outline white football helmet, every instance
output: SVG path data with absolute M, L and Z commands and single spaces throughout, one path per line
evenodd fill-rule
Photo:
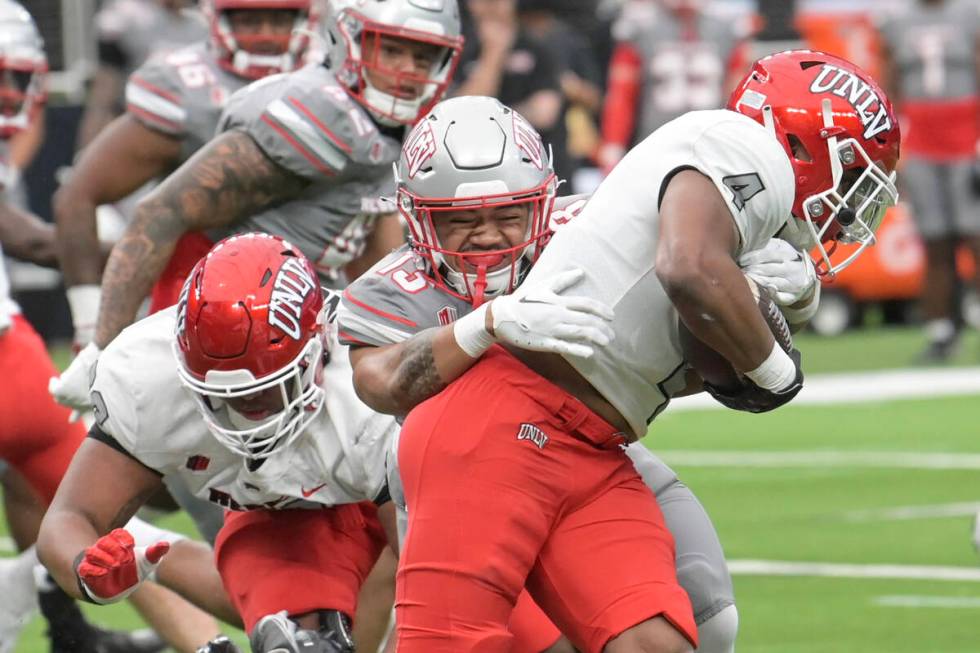
M 6 138 L 27 127 L 34 115 L 43 105 L 46 98 L 45 79 L 48 68 L 43 41 L 31 16 L 20 4 L 12 0 L 0 0 L 0 138 Z
M 347 90 L 383 125 L 413 124 L 437 102 L 445 92 L 457 64 L 462 45 L 459 11 L 456 0 L 331 0 L 324 22 L 327 40 L 327 64 Z M 366 52 L 378 52 L 377 45 L 384 36 L 434 45 L 442 49 L 425 77 L 384 68 L 376 59 L 366 58 Z M 387 74 L 399 82 L 421 85 L 422 91 L 415 97 L 400 97 L 376 88 L 368 77 L 368 72 Z
M 549 220 L 557 186 L 550 155 L 537 132 L 522 116 L 493 98 L 470 96 L 450 99 L 439 104 L 423 118 L 407 138 L 395 170 L 398 207 L 410 228 L 409 241 L 427 263 L 434 283 L 478 305 L 487 298 L 512 291 L 518 284 L 526 266 L 532 263 L 551 234 Z M 525 241 L 516 246 L 496 253 L 496 261 L 485 252 L 456 252 L 445 249 L 438 241 L 434 223 L 449 211 L 525 204 L 528 208 L 528 224 Z M 455 269 L 446 259 L 456 262 Z M 511 264 L 500 266 L 508 258 Z

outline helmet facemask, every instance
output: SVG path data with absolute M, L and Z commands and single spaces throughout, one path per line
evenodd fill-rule
M 274 373 L 255 380 L 247 370 L 220 371 L 209 370 L 203 381 L 193 375 L 182 365 L 178 365 L 179 376 L 184 385 L 191 391 L 210 431 L 219 442 L 233 452 L 250 460 L 264 459 L 293 443 L 324 407 L 324 392 L 319 383 L 323 368 L 324 348 L 320 338 L 311 338 L 294 361 Z M 230 401 L 264 392 L 271 389 L 278 390 L 282 408 L 258 420 L 252 419 L 234 409 Z M 175 354 L 180 361 L 179 347 L 175 342 Z
M 510 192 L 476 195 L 453 198 L 423 198 L 413 194 L 402 185 L 398 192 L 399 210 L 410 226 L 412 244 L 426 262 L 436 283 L 448 288 L 477 307 L 490 298 L 513 291 L 530 265 L 535 261 L 550 235 L 549 218 L 555 195 L 556 182 L 553 173 L 539 186 L 517 194 Z M 483 209 L 497 209 L 512 206 L 527 207 L 527 222 L 523 242 L 500 250 L 456 251 L 447 249 L 441 244 L 437 235 L 436 224 L 453 213 Z
M 309 2 L 274 4 L 263 8 L 229 7 L 212 9 L 215 13 L 212 19 L 212 38 L 224 55 L 220 61 L 222 66 L 239 76 L 249 79 L 259 79 L 270 74 L 292 71 L 301 65 L 310 41 L 311 28 L 317 19 L 311 14 Z M 233 12 L 251 13 L 260 11 L 271 12 L 289 12 L 292 16 L 292 25 L 288 32 L 277 34 L 251 34 L 235 30 L 231 16 Z
M 896 172 L 887 173 L 881 162 L 872 161 L 859 141 L 851 137 L 840 140 L 836 137 L 845 131 L 834 124 L 829 100 L 822 103 L 824 127 L 829 155 L 832 187 L 804 198 L 802 202 L 803 218 L 819 256 L 816 266 L 819 275 L 831 278 L 849 265 L 868 247 L 876 242 L 875 234 L 887 210 L 897 202 Z M 832 265 L 830 257 L 837 243 L 859 245 L 842 261 Z M 824 246 L 827 241 L 834 241 L 829 250 Z
M 409 125 L 414 123 L 444 95 L 456 67 L 461 46 L 461 39 L 444 37 L 425 31 L 393 26 L 371 21 L 351 11 L 345 11 L 338 20 L 338 32 L 343 40 L 347 55 L 342 65 L 336 71 L 337 77 L 380 123 L 387 126 Z M 432 48 L 428 70 L 423 74 L 404 71 L 385 65 L 385 49 L 390 46 L 392 40 L 409 42 L 414 54 L 427 46 Z M 389 89 L 380 89 L 372 77 L 385 79 Z

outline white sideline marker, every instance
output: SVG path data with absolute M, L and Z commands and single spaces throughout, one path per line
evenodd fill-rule
M 971 516 L 980 513 L 980 502 L 962 502 L 935 505 L 909 506 L 868 510 L 856 510 L 845 513 L 844 520 L 854 522 L 879 521 L 894 521 Z
M 980 597 L 936 596 L 894 595 L 885 595 L 876 597 L 872 600 L 872 604 L 884 607 L 913 608 L 976 609 L 980 609 Z
M 934 397 L 980 394 L 980 367 L 900 370 L 816 375 L 807 376 L 802 390 L 792 402 L 794 406 L 846 403 L 859 403 L 905 399 L 920 399 Z M 667 413 L 681 410 L 723 409 L 723 406 L 704 393 L 672 400 Z
M 862 579 L 921 580 L 980 582 L 980 568 L 965 567 L 914 565 L 858 564 L 756 560 L 747 559 L 728 561 L 729 571 L 734 575 L 775 576 L 803 576 Z

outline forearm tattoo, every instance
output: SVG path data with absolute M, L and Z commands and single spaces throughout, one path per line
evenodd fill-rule
M 393 380 L 393 386 L 396 390 L 399 403 L 409 409 L 424 401 L 444 389 L 447 385 L 436 368 L 433 342 L 437 330 L 432 330 L 422 333 L 404 343 L 405 347 Z
M 232 224 L 273 205 L 294 197 L 310 183 L 280 167 L 266 156 L 251 137 L 242 132 L 230 131 L 213 140 L 175 172 L 139 205 L 133 222 L 113 249 L 105 268 L 102 284 L 103 290 L 95 341 L 103 347 L 134 319 L 138 307 L 171 257 L 177 241 L 184 232 L 205 230 Z
M 121 507 L 111 521 L 107 532 L 114 529 L 123 527 L 133 516 L 142 505 L 157 491 L 158 487 L 151 487 L 134 496 Z

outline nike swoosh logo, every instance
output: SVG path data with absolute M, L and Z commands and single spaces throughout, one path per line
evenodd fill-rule
M 304 498 L 308 498 L 327 485 L 323 483 L 309 490 L 307 490 L 301 486 L 301 493 Z
M 546 304 L 549 303 L 541 300 L 530 299 L 526 297 L 521 297 L 518 301 L 519 303 L 532 304 Z

